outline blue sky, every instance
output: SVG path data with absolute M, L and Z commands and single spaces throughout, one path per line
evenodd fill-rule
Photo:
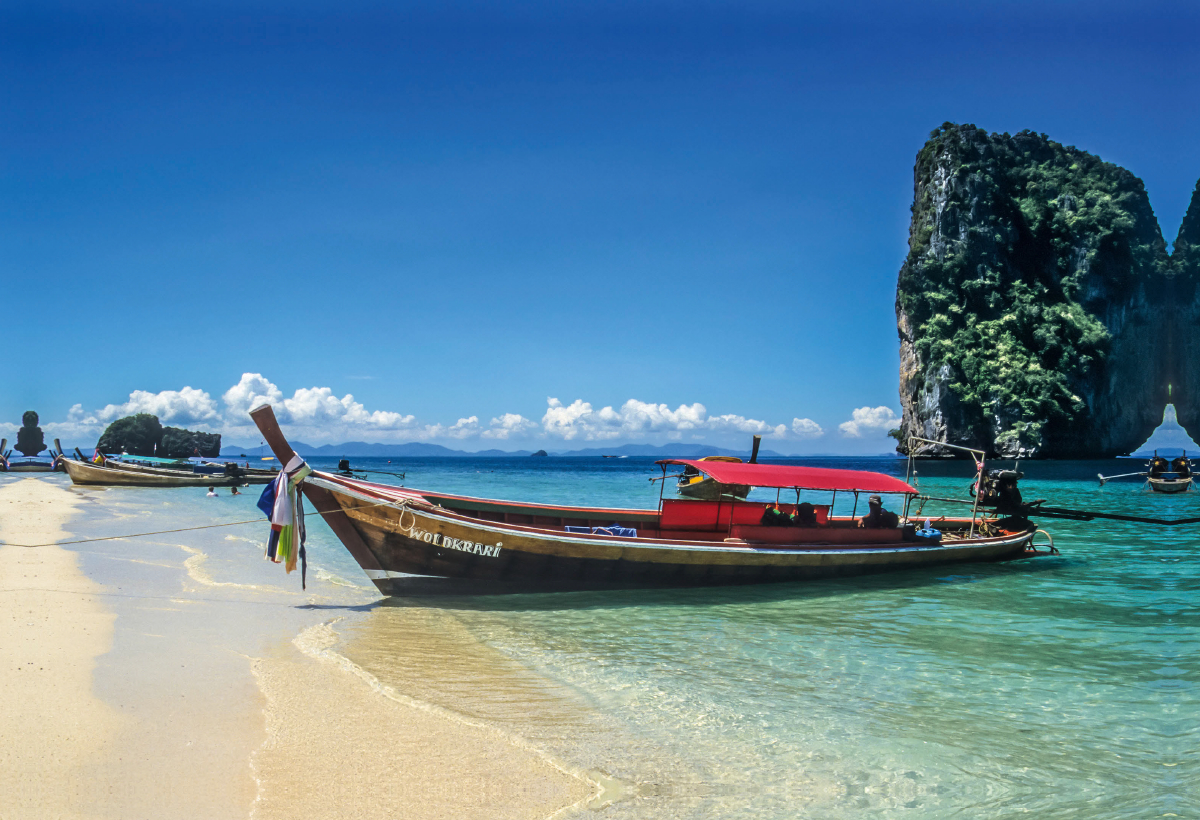
M 437 441 L 467 449 L 680 439 L 734 446 L 763 430 L 780 452 L 883 453 L 898 400 L 895 279 L 906 250 L 913 159 L 931 130 L 947 119 L 1011 133 L 1028 127 L 1122 165 L 1143 178 L 1167 239 L 1173 238 L 1200 171 L 1198 13 L 1183 4 L 1029 3 L 607 3 L 249 4 L 7 4 L 0 8 L 4 283 L 7 336 L 20 341 L 6 371 L 0 418 L 15 423 L 24 409 L 37 408 L 47 430 L 86 445 L 115 413 L 153 409 L 169 424 L 224 430 L 229 441 L 249 443 L 245 402 L 272 397 L 304 440 Z

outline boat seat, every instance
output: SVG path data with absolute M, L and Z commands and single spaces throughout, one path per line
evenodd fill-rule
M 659 527 L 664 530 L 693 531 L 707 531 L 726 530 L 732 525 L 760 525 L 764 512 L 771 502 L 726 502 L 668 499 L 663 501 Z M 830 518 L 830 505 L 812 505 L 819 527 L 835 524 Z M 795 505 L 783 504 L 782 509 L 789 510 Z
M 734 524 L 758 524 L 767 505 L 759 502 L 725 502 L 672 499 L 663 500 L 659 526 L 664 530 L 699 531 L 711 531 L 719 529 L 726 529 L 731 525 L 730 517 L 732 512 Z
M 729 536 L 751 543 L 794 544 L 866 544 L 897 543 L 905 541 L 902 528 L 878 529 L 839 527 L 834 528 L 816 527 L 787 527 L 733 524 Z

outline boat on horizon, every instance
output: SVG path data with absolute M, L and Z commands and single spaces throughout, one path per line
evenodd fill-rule
M 1109 476 L 1099 475 L 1100 486 L 1116 478 L 1141 477 L 1146 478 L 1146 487 L 1155 492 L 1167 494 L 1176 494 L 1188 491 L 1195 482 L 1194 466 L 1184 450 L 1180 455 L 1170 460 L 1160 455 L 1156 449 L 1146 465 L 1146 469 L 1138 472 Z
M 1148 465 L 1147 483 L 1152 491 L 1161 493 L 1174 494 L 1188 491 L 1191 487 L 1194 480 L 1192 464 L 1185 451 L 1181 455 L 1168 462 L 1166 458 L 1157 455 L 1157 451 Z
M 720 484 L 759 486 L 797 491 L 807 490 L 898 495 L 904 499 L 904 512 L 891 527 L 865 528 L 852 516 L 831 516 L 832 502 L 814 516 L 820 523 L 801 527 L 764 524 L 772 504 L 721 496 L 712 501 L 661 498 L 657 509 L 574 507 L 466 497 L 367 482 L 320 471 L 309 472 L 298 486 L 377 587 L 385 595 L 402 594 L 415 575 L 547 588 L 738 584 L 806 580 L 902 570 L 944 564 L 1009 560 L 1047 554 L 1033 546 L 1038 529 L 1026 519 L 934 517 L 937 529 L 921 529 L 906 517 L 917 490 L 900 478 L 866 471 L 680 459 L 660 460 L 665 475 L 667 466 L 693 466 Z M 286 441 L 268 404 L 249 414 L 290 476 L 307 467 Z

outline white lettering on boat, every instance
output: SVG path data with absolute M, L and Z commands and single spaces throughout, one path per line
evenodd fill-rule
M 413 527 L 409 529 L 409 535 L 414 539 L 437 546 L 487 557 L 498 557 L 502 546 L 502 542 L 498 542 L 493 546 L 471 541 L 454 538 L 437 533 L 433 533 Z

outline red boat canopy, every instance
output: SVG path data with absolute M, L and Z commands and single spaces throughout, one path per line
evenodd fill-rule
M 918 491 L 902 480 L 885 474 L 875 472 L 787 465 L 757 464 L 720 461 L 706 461 L 683 459 L 667 459 L 655 463 L 662 464 L 677 464 L 690 466 L 706 474 L 718 482 L 726 484 L 737 484 L 761 487 L 819 490 L 856 491 L 870 493 L 892 493 L 917 494 Z

